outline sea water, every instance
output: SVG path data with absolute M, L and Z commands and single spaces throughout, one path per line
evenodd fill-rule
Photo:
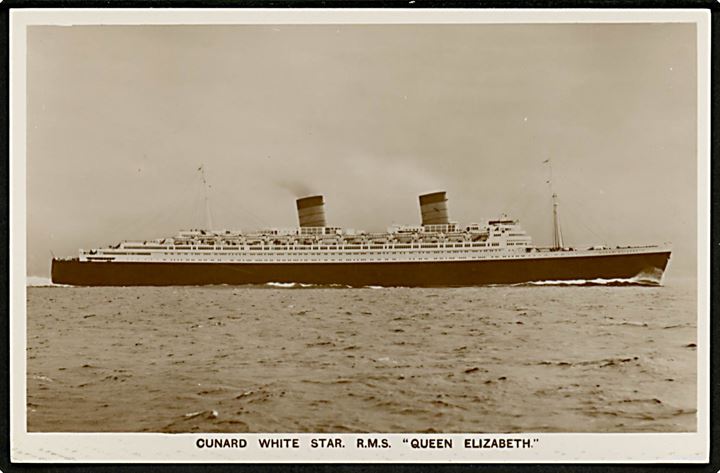
M 27 418 L 29 431 L 108 432 L 654 432 L 696 431 L 697 312 L 695 282 L 650 286 L 620 286 L 598 283 L 531 285 L 440 289 L 303 287 L 299 286 L 87 288 L 75 287 L 27 287 Z

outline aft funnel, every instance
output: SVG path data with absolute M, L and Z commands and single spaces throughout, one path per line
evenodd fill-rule
M 326 223 L 324 209 L 324 201 L 322 195 L 315 195 L 297 199 L 296 203 L 297 207 L 299 223 L 299 227 L 325 227 Z
M 448 216 L 446 192 L 440 191 L 419 196 L 422 221 L 422 225 L 445 225 L 449 224 L 449 218 Z

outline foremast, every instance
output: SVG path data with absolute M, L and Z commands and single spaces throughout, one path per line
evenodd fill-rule
M 213 224 L 210 204 L 208 190 L 209 186 L 207 182 L 205 172 L 205 167 L 203 163 L 198 167 L 197 171 L 201 173 L 201 179 L 203 186 L 204 201 L 205 211 L 205 225 L 208 230 L 212 230 L 214 228 Z

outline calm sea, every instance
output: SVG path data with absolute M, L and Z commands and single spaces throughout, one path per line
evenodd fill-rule
M 27 322 L 27 410 L 29 431 L 228 432 L 639 432 L 692 431 L 696 430 L 696 296 L 694 282 L 656 287 L 616 286 L 525 286 L 448 289 L 373 288 L 223 287 L 111 288 L 28 287 Z

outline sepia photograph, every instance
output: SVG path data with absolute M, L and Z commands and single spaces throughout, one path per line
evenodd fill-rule
M 130 439 L 183 439 L 188 454 L 227 455 L 245 449 L 272 461 L 293 448 L 313 461 L 376 454 L 382 461 L 413 461 L 412 452 L 480 462 L 485 451 L 512 456 L 544 446 L 557 456 L 564 446 L 544 435 L 575 434 L 600 434 L 624 445 L 630 433 L 657 442 L 656 434 L 688 434 L 688 458 L 702 458 L 707 430 L 708 290 L 708 153 L 705 118 L 707 17 L 691 11 L 675 20 L 586 16 L 580 21 L 548 17 L 440 15 L 444 11 L 349 12 L 232 11 L 237 16 L 105 11 L 97 21 L 83 14 L 68 19 L 16 14 L 13 44 L 22 46 L 13 95 L 22 110 L 22 135 L 13 134 L 14 238 L 13 379 L 13 423 L 31 442 L 33 434 L 83 434 L 103 440 L 108 458 L 124 459 L 106 440 L 118 434 L 143 434 Z M 36 461 L 85 458 L 65 447 L 48 456 L 26 444 L 12 447 L 16 458 Z M 663 461 L 682 461 L 673 449 Z

